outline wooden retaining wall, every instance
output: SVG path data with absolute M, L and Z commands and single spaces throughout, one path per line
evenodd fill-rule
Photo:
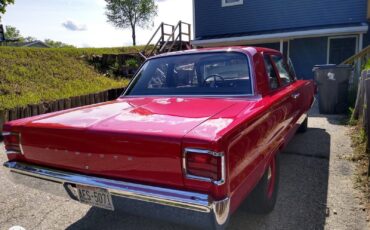
M 61 99 L 56 101 L 46 102 L 34 105 L 30 105 L 23 107 L 18 107 L 13 109 L 7 110 L 0 110 L 0 136 L 3 129 L 3 124 L 9 121 L 44 114 L 64 110 L 72 108 L 104 102 L 116 99 L 123 92 L 124 88 L 119 88 L 117 89 L 113 89 L 102 92 L 91 94 L 73 97 L 65 99 Z

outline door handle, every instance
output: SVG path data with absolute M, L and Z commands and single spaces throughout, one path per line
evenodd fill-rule
M 301 93 L 294 93 L 290 96 L 294 99 L 295 99 L 299 98 L 300 94 Z

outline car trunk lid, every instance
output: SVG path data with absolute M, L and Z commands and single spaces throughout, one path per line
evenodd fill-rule
M 24 151 L 24 155 L 27 161 L 58 168 L 71 170 L 93 175 L 117 178 L 154 184 L 170 185 L 179 187 L 183 186 L 182 163 L 181 165 L 182 152 L 181 141 L 184 135 L 211 117 L 234 104 L 234 100 L 225 100 L 190 98 L 129 98 L 87 107 L 71 110 L 32 120 L 22 126 L 22 144 Z

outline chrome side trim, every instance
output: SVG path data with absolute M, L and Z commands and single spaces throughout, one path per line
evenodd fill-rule
M 2 136 L 8 136 L 12 134 L 11 132 L 2 132 Z
M 21 155 L 22 153 L 17 151 L 9 150 L 5 150 L 5 153 L 6 155 L 17 154 Z
M 302 114 L 298 119 L 296 123 L 299 125 L 301 125 L 305 120 L 308 116 L 307 112 L 306 112 Z
M 225 157 L 224 153 L 220 152 L 217 152 L 209 150 L 203 149 L 189 148 L 185 148 L 183 152 L 183 163 L 182 165 L 184 174 L 187 179 L 197 180 L 212 183 L 218 186 L 220 186 L 224 184 L 226 180 L 226 168 Z M 206 154 L 211 155 L 215 157 L 220 157 L 221 159 L 221 179 L 217 181 L 215 181 L 210 178 L 195 176 L 188 173 L 186 163 L 186 156 L 188 152 L 196 153 L 201 154 Z
M 312 104 L 311 102 L 310 108 L 314 108 L 313 107 L 316 101 L 316 97 L 314 95 L 313 99 Z

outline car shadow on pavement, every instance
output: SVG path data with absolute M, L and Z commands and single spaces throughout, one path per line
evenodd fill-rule
M 319 230 L 324 229 L 325 221 L 327 213 L 326 205 L 328 186 L 330 147 L 330 136 L 324 129 L 310 128 L 303 134 L 297 134 L 281 155 L 281 173 L 278 200 L 274 211 L 267 215 L 255 215 L 239 209 L 231 218 L 228 229 L 249 229 L 253 230 L 266 229 L 312 229 Z M 95 208 L 91 208 L 85 216 L 67 228 L 68 230 L 83 229 L 187 229 L 187 227 L 156 220 L 131 215 L 120 212 L 113 212 Z

